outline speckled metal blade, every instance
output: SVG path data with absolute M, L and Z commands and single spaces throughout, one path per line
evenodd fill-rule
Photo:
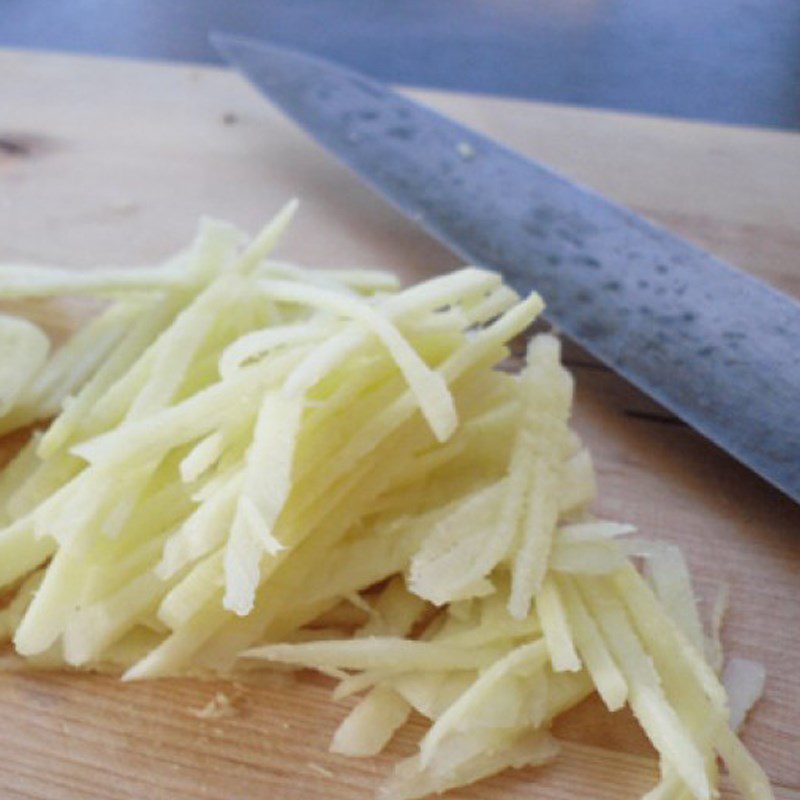
M 800 424 L 795 416 L 800 390 L 800 305 L 789 297 L 621 207 L 414 101 L 347 69 L 292 51 L 225 34 L 211 37 L 223 57 L 244 73 L 270 100 L 399 209 L 466 260 L 500 271 L 518 291 L 538 290 L 547 302 L 547 317 L 572 339 L 800 503 Z

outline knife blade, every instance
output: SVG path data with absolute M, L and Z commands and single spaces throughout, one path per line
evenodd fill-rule
M 622 207 L 446 117 L 351 70 L 302 53 L 237 36 L 213 33 L 210 39 L 223 58 L 245 75 L 267 98 L 396 207 L 465 260 L 499 271 L 518 292 L 539 291 L 547 302 L 547 319 L 618 373 L 800 503 L 800 429 L 794 408 L 800 393 L 800 305 L 795 300 Z

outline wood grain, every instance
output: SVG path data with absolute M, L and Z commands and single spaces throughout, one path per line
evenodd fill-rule
M 292 194 L 303 198 L 303 211 L 282 252 L 295 260 L 334 265 L 384 265 L 413 279 L 450 267 L 455 259 L 396 215 L 269 108 L 242 80 L 217 69 L 1 52 L 0 65 L 0 260 L 44 261 L 81 267 L 110 263 L 143 264 L 184 246 L 201 214 L 220 216 L 254 230 Z M 415 722 L 381 758 L 353 762 L 327 754 L 327 741 L 344 709 L 330 702 L 328 684 L 310 676 L 244 690 L 241 712 L 231 719 L 201 720 L 191 714 L 226 686 L 180 680 L 131 685 L 96 676 L 1 674 L 0 679 L 0 797 L 29 800 L 241 798 L 362 798 L 370 795 L 397 755 L 410 752 L 421 727 Z M 575 422 L 594 450 L 601 483 L 600 512 L 634 522 L 644 533 L 679 542 L 685 549 L 705 601 L 722 580 L 734 587 L 725 640 L 730 653 L 761 659 L 769 672 L 767 694 L 753 714 L 744 738 L 775 781 L 781 800 L 800 797 L 800 536 L 800 509 L 573 347 L 567 353 L 579 380 Z M 784 133 L 721 127 L 476 97 L 417 92 L 425 101 L 621 201 L 795 294 L 800 293 L 800 137 Z M 451 796 L 461 797 L 623 800 L 640 796 L 656 775 L 650 747 L 627 714 L 607 715 L 591 700 L 558 723 L 566 753 L 554 766 L 508 773 Z M 81 313 L 72 306 L 54 322 L 69 327 Z M 38 315 L 54 320 L 52 308 L 44 305 Z

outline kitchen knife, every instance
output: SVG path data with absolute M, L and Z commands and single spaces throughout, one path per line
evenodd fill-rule
M 800 395 L 800 306 L 795 300 L 591 191 L 354 71 L 301 53 L 236 36 L 213 33 L 211 40 L 222 56 L 251 80 L 263 94 L 401 211 L 467 261 L 500 271 L 512 286 L 523 293 L 535 289 L 546 299 L 548 320 L 598 358 L 800 503 L 800 430 L 795 405 Z

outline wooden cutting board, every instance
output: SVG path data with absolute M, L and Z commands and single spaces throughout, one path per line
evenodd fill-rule
M 162 258 L 188 241 L 200 214 L 216 215 L 254 230 L 292 194 L 303 198 L 302 212 L 281 252 L 288 258 L 317 265 L 386 265 L 413 279 L 453 266 L 454 258 L 400 218 L 271 109 L 240 78 L 218 69 L 6 52 L 0 58 L 0 261 L 20 259 L 85 267 L 101 264 L 136 264 Z M 327 682 L 306 676 L 239 691 L 222 684 L 172 681 L 127 685 L 96 676 L 0 674 L 0 798 L 181 800 L 185 798 L 306 800 L 368 798 L 396 757 L 411 750 L 420 725 L 413 725 L 378 759 L 351 761 L 327 754 L 327 741 L 345 709 L 330 702 Z M 753 714 L 744 737 L 775 783 L 778 797 L 800 799 L 800 509 L 579 351 L 568 352 L 578 383 L 576 424 L 595 452 L 602 490 L 597 510 L 684 546 L 704 602 L 723 581 L 733 588 L 724 638 L 730 653 L 762 660 L 768 669 L 768 692 Z M 800 139 L 794 134 L 713 126 L 451 94 L 419 93 L 423 100 L 621 201 L 796 295 L 800 295 Z M 652 751 L 627 714 L 608 715 L 591 700 L 557 725 L 566 750 L 556 765 L 512 772 L 451 795 L 460 798 L 622 799 L 638 797 L 657 776 Z M 237 716 L 213 721 L 195 715 L 219 690 L 239 693 Z

